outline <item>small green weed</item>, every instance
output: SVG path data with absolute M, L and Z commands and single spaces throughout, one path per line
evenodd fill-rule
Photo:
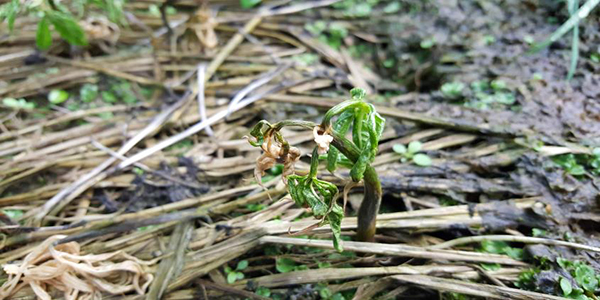
M 559 155 L 552 157 L 552 161 L 557 165 L 561 167 L 568 173 L 575 176 L 581 176 L 585 174 L 589 171 L 594 176 L 600 175 L 600 148 L 595 148 L 592 153 L 592 155 L 580 154 L 573 154 L 571 153 L 567 154 Z
M 516 260 L 522 260 L 524 255 L 523 249 L 511 247 L 505 242 L 501 241 L 490 241 L 486 240 L 481 242 L 481 246 L 479 251 L 487 253 L 498 254 L 504 254 Z M 500 264 L 481 264 L 482 268 L 489 270 L 496 270 L 500 269 Z
M 3 105 L 11 108 L 18 109 L 30 110 L 35 109 L 36 105 L 35 103 L 31 102 L 29 102 L 23 98 L 16 99 L 14 98 L 4 98 L 2 102 Z
M 229 266 L 225 266 L 224 270 L 227 275 L 227 282 L 230 284 L 234 283 L 235 281 L 244 279 L 244 274 L 241 272 L 244 270 L 248 267 L 249 264 L 247 260 L 241 260 L 243 261 L 239 261 L 235 269 L 230 268 Z
M 348 31 L 343 24 L 334 22 L 328 25 L 325 21 L 315 21 L 317 22 L 306 24 L 305 29 L 313 35 L 317 37 L 317 39 L 335 49 L 339 49 L 342 44 L 342 40 L 348 35 Z
M 53 91 L 52 89 L 48 95 L 48 98 L 49 102 L 56 105 L 64 102 L 68 100 L 70 96 L 69 93 L 63 90 L 58 89 L 54 89 Z
M 422 148 L 422 143 L 418 141 L 414 141 L 409 143 L 407 147 L 401 144 L 397 144 L 393 146 L 393 151 L 401 155 L 401 162 L 411 161 L 416 165 L 424 167 L 431 166 L 432 162 L 431 158 L 427 155 L 422 153 L 418 153 Z
M 281 273 L 286 273 L 294 271 L 304 270 L 308 270 L 308 267 L 305 265 L 299 265 L 293 260 L 289 258 L 285 257 L 281 258 L 276 259 L 276 270 Z

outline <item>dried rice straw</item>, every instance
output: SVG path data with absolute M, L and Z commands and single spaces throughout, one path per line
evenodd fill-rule
M 152 274 L 148 273 L 143 266 L 155 263 L 140 260 L 121 251 L 96 255 L 80 255 L 80 245 L 76 242 L 55 245 L 55 242 L 67 236 L 61 235 L 56 235 L 47 239 L 26 256 L 23 261 L 15 264 L 6 264 L 2 267 L 9 276 L 8 280 L 0 287 L 0 299 L 8 298 L 24 287 L 28 285 L 40 299 L 47 300 L 52 299 L 47 290 L 53 287 L 63 292 L 66 299 L 90 299 L 101 298 L 101 292 L 117 295 L 135 291 L 140 295 L 144 295 L 153 278 Z M 118 262 L 108 261 L 117 258 L 125 259 Z

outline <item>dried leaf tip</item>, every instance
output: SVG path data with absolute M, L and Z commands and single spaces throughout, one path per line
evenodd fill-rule
M 318 147 L 318 154 L 321 155 L 326 154 L 329 150 L 330 143 L 333 141 L 333 137 L 325 132 L 322 133 L 324 134 L 319 134 L 319 130 L 320 128 L 321 127 L 317 126 L 313 129 L 314 140 Z

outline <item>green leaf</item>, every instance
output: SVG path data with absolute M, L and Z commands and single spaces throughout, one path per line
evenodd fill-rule
M 496 263 L 492 264 L 486 263 L 482 263 L 481 266 L 484 270 L 489 271 L 495 271 L 500 269 L 501 268 L 500 264 Z
M 398 12 L 401 8 L 401 6 L 400 2 L 395 1 L 397 2 L 392 2 L 390 3 L 383 9 L 384 13 L 390 14 Z
M 35 107 L 35 103 L 29 102 L 22 98 L 18 99 L 12 98 L 4 98 L 2 104 L 8 107 L 9 107 L 17 109 L 34 109 Z
M 515 97 L 512 93 L 508 92 L 499 92 L 495 94 L 494 95 L 493 99 L 498 103 L 507 105 L 511 105 L 515 103 L 516 102 L 516 98 Z
M 575 273 L 575 278 L 578 284 L 583 287 L 586 291 L 595 292 L 598 285 L 598 281 L 596 278 L 594 270 L 590 266 L 582 264 L 576 268 Z
M 245 275 L 241 272 L 231 272 L 233 273 L 237 274 L 236 275 L 237 280 L 241 280 L 244 279 Z
M 568 279 L 561 277 L 560 282 L 560 286 L 564 296 L 568 296 L 573 291 L 572 286 Z
M 283 257 L 285 258 L 278 258 L 276 261 L 276 270 L 281 273 L 287 273 L 295 270 L 296 264 L 292 259 Z
M 51 10 L 53 11 L 47 11 L 47 15 L 50 21 L 54 26 L 55 30 L 69 43 L 76 46 L 86 46 L 88 43 L 85 34 L 84 30 L 80 27 L 76 20 L 70 15 L 62 12 Z
M 140 231 L 147 231 L 158 227 L 158 225 L 150 225 L 146 226 L 143 226 L 138 228 L 137 230 Z
M 361 2 L 352 7 L 349 11 L 349 15 L 357 17 L 366 17 L 370 15 L 372 11 L 372 7 L 369 3 Z
M 566 270 L 566 269 L 572 265 L 572 262 L 568 260 L 561 257 L 557 257 L 556 261 L 559 266 Z
M 99 93 L 99 89 L 97 85 L 93 84 L 85 84 L 81 87 L 80 92 L 80 100 L 87 103 L 91 102 L 97 98 Z
M 111 103 L 116 103 L 118 99 L 117 98 L 115 94 L 109 91 L 102 91 L 101 94 L 101 96 L 104 102 Z
M 419 153 L 415 155 L 414 155 L 413 159 L 412 159 L 415 164 L 422 167 L 427 167 L 432 165 L 432 161 L 430 157 L 425 154 Z
M 247 268 L 249 264 L 247 260 L 243 260 L 239 262 L 238 263 L 236 269 L 236 270 L 241 271 Z
M 567 170 L 569 174 L 577 176 L 586 174 L 585 173 L 585 169 L 583 166 L 579 165 L 575 165 Z
M 533 228 L 532 231 L 532 236 L 535 237 L 543 237 L 547 235 L 547 234 L 546 230 L 535 228 Z
M 265 287 L 258 287 L 255 293 L 260 296 L 266 297 L 270 297 L 271 296 L 271 292 L 269 288 Z
M 414 154 L 418 152 L 422 149 L 422 143 L 418 141 L 413 141 L 409 143 L 408 148 L 408 153 Z
M 59 104 L 65 102 L 69 97 L 69 93 L 63 90 L 55 89 L 48 94 L 48 100 L 53 104 Z
M 0 20 L 2 20 L 6 19 L 8 24 L 8 28 L 10 32 L 12 32 L 14 28 L 14 23 L 16 19 L 16 17 L 20 10 L 20 5 L 19 0 L 12 0 L 12 1 L 1 6 L 0 7 Z
M 464 83 L 460 82 L 449 82 L 451 83 L 446 83 L 442 85 L 441 90 L 442 95 L 447 98 L 450 99 L 456 99 L 462 96 L 463 91 L 465 87 Z
M 497 90 L 502 90 L 507 88 L 507 83 L 502 80 L 493 80 L 491 83 L 491 85 L 492 89 Z
M 233 284 L 237 279 L 237 273 L 235 272 L 231 272 L 229 273 L 228 273 L 227 277 L 227 281 L 229 284 Z
M 524 254 L 523 249 L 510 247 L 507 247 L 504 249 L 504 253 L 510 257 L 516 260 L 523 260 Z
M 402 155 L 407 153 L 407 147 L 401 144 L 396 144 L 394 145 L 393 146 L 393 151 L 398 154 L 400 154 Z
M 354 182 L 358 182 L 362 180 L 364 176 L 364 173 L 368 164 L 371 162 L 371 153 L 368 148 L 367 150 L 363 150 L 352 168 L 351 167 L 350 175 L 351 177 Z
M 230 273 L 234 270 L 230 267 L 226 265 L 224 268 L 225 273 L 229 274 Z
M 2 210 L 2 211 L 5 215 L 11 219 L 15 220 L 19 219 L 23 216 L 24 212 L 21 210 L 10 210 L 6 209 L 8 210 Z
M 324 287 L 325 288 L 320 289 L 319 294 L 320 295 L 322 299 L 329 299 L 333 294 L 328 288 Z
M 505 248 L 509 247 L 507 243 L 502 241 L 497 241 L 485 240 L 481 242 L 481 249 L 483 252 L 495 254 L 504 254 L 505 252 Z
M 423 49 L 428 49 L 432 48 L 435 44 L 435 40 L 432 38 L 428 38 L 430 39 L 425 39 L 420 42 L 420 47 Z
M 43 17 L 39 22 L 36 34 L 36 44 L 38 48 L 42 50 L 46 50 L 51 46 L 52 42 L 52 37 L 50 29 L 50 24 L 47 17 Z
M 334 294 L 330 299 L 331 300 L 346 300 L 346 298 L 343 294 L 338 292 L 339 293 Z M 351 297 L 347 299 L 352 299 L 352 297 Z
M 363 101 L 366 96 L 366 92 L 364 89 L 360 88 L 354 88 L 350 90 L 350 93 L 353 100 Z
M 334 204 L 332 211 L 327 217 L 328 222 L 330 225 L 333 235 L 333 240 L 334 248 L 339 252 L 343 251 L 341 235 L 341 224 L 343 217 L 343 210 L 338 204 Z
M 105 5 L 104 5 L 106 12 L 106 14 L 111 21 L 115 23 L 121 23 L 123 19 L 123 4 L 124 4 L 122 0 L 104 0 Z
M 240 4 L 242 8 L 247 9 L 251 8 L 261 3 L 261 0 L 240 0 Z

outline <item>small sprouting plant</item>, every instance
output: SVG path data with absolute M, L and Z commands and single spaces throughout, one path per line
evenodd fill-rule
M 409 143 L 407 147 L 401 144 L 395 144 L 393 147 L 393 151 L 400 155 L 401 155 L 401 161 L 404 162 L 411 160 L 414 163 L 419 166 L 426 167 L 432 164 L 431 158 L 427 155 L 422 153 L 418 153 L 422 148 L 422 143 L 418 141 L 414 141 Z
M 280 258 L 276 259 L 276 270 L 281 273 L 286 273 L 294 271 L 305 270 L 309 268 L 305 265 L 299 265 L 293 260 L 289 258 L 283 257 L 284 258 Z
M 270 297 L 271 295 L 271 290 L 269 288 L 260 286 L 262 287 L 258 287 L 255 292 L 258 295 L 264 297 Z
M 481 242 L 481 247 L 478 251 L 482 252 L 496 254 L 504 254 L 516 260 L 522 260 L 524 255 L 523 249 L 510 247 L 506 242 L 500 241 L 491 241 L 485 240 Z M 496 270 L 500 269 L 500 265 L 496 263 L 492 264 L 484 263 L 480 265 L 487 270 Z
M 35 103 L 31 102 L 29 102 L 23 98 L 18 99 L 12 98 L 5 98 L 1 101 L 3 105 L 11 108 L 18 109 L 30 110 L 35 108 L 36 107 Z
M 227 275 L 227 282 L 230 284 L 234 283 L 235 281 L 244 279 L 244 274 L 241 272 L 246 269 L 249 265 L 247 260 L 241 260 L 243 261 L 239 261 L 235 269 L 233 269 L 229 266 L 225 266 L 224 270 Z
M 568 173 L 572 175 L 579 176 L 586 174 L 589 171 L 593 175 L 600 175 L 600 148 L 596 148 L 592 150 L 592 155 L 578 154 L 572 154 L 572 153 L 554 156 L 552 160 L 555 164 L 561 167 Z
M 336 250 L 341 251 L 341 222 L 344 215 L 344 209 L 337 202 L 339 195 L 337 186 L 317 177 L 320 155 L 327 159 L 327 170 L 333 173 L 339 165 L 349 168 L 352 182 L 357 183 L 364 180 L 365 191 L 364 198 L 358 213 L 357 238 L 363 241 L 373 241 L 375 232 L 375 222 L 381 200 L 381 185 L 374 169 L 371 165 L 378 151 L 378 144 L 386 121 L 375 110 L 374 106 L 364 101 L 365 93 L 363 89 L 356 88 L 351 91 L 352 98 L 333 107 L 325 115 L 320 125 L 312 122 L 287 120 L 272 124 L 264 120 L 260 121 L 250 132 L 252 138 L 248 140 L 254 147 L 261 147 L 263 154 L 256 160 L 255 177 L 260 184 L 263 174 L 277 163 L 283 163 L 282 179 L 287 185 L 289 193 L 297 205 L 309 208 L 315 218 L 319 219 L 317 226 L 329 224 L 333 234 L 333 240 Z M 310 170 L 306 175 L 294 175 L 294 164 L 302 155 L 297 148 L 290 146 L 280 132 L 285 126 L 293 126 L 313 131 L 314 140 L 317 144 L 312 152 Z M 351 131 L 352 140 L 348 140 L 345 136 Z
M 320 41 L 330 46 L 335 49 L 339 49 L 342 44 L 342 40 L 348 35 L 348 31 L 345 26 L 339 23 L 334 23 L 328 24 L 324 21 L 315 21 L 317 22 L 306 24 L 305 29 L 313 35 L 317 37 Z
M 69 99 L 70 96 L 69 93 L 63 90 L 59 89 L 53 89 L 55 90 L 51 90 L 47 97 L 48 97 L 49 102 L 53 104 L 59 104 L 64 102 Z
M 559 281 L 559 285 L 565 297 L 572 299 L 593 299 L 587 296 L 594 296 L 599 285 L 600 275 L 597 275 L 592 267 L 580 261 L 572 261 L 558 257 L 556 260 L 557 264 L 572 276 L 572 280 L 564 277 L 561 277 Z
M 465 87 L 465 84 L 461 82 L 450 82 L 442 85 L 441 90 L 441 92 L 444 97 L 452 100 L 461 98 L 463 95 L 463 91 Z
M 80 25 L 79 18 L 83 17 L 85 11 L 91 9 L 99 9 L 107 16 L 109 20 L 115 23 L 123 23 L 125 20 L 123 11 L 124 1 L 118 0 L 70 1 L 27 1 L 11 0 L 0 6 L 0 22 L 6 21 L 10 32 L 14 31 L 15 23 L 18 16 L 35 16 L 39 18 L 36 35 L 36 44 L 39 49 L 46 50 L 52 45 L 52 31 L 56 32 L 66 41 L 70 44 L 76 46 L 87 46 L 88 42 L 84 28 Z

